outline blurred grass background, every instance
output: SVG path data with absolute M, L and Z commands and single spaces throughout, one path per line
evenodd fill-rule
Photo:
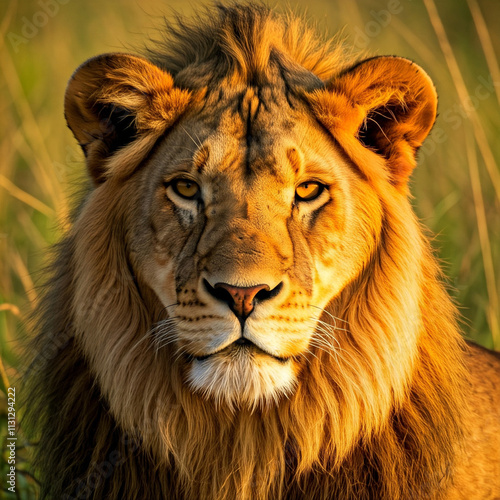
M 434 245 L 449 279 L 451 293 L 461 307 L 465 335 L 486 347 L 500 349 L 499 319 L 500 193 L 500 144 L 497 137 L 500 126 L 500 72 L 498 63 L 500 35 L 497 25 L 500 14 L 500 3 L 496 0 L 361 0 L 345 2 L 338 0 L 314 0 L 270 3 L 281 9 L 288 7 L 303 12 L 323 31 L 333 35 L 340 30 L 354 49 L 373 55 L 393 54 L 413 59 L 427 71 L 435 82 L 440 98 L 440 116 L 420 155 L 420 161 L 412 182 L 415 208 L 423 222 L 435 234 Z M 36 283 L 40 282 L 39 271 L 46 262 L 47 249 L 64 231 L 69 199 L 85 172 L 81 151 L 64 123 L 63 98 L 66 84 L 75 68 L 87 58 L 103 52 L 140 50 L 145 40 L 162 24 L 161 15 L 170 15 L 171 8 L 188 15 L 200 5 L 196 2 L 123 0 L 119 3 L 91 0 L 83 2 L 75 0 L 4 0 L 0 5 L 0 327 L 0 381 L 2 458 L 0 469 L 3 498 L 36 499 L 36 483 L 31 474 L 21 428 L 18 433 L 17 452 L 17 492 L 13 495 L 6 490 L 5 433 L 6 387 L 15 385 L 20 370 L 21 339 L 28 335 L 24 320 L 37 302 Z

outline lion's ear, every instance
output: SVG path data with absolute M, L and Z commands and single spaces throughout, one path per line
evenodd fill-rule
M 137 150 L 146 153 L 160 135 L 177 120 L 187 106 L 190 96 L 189 92 L 176 88 L 171 75 L 142 58 L 124 54 L 105 54 L 86 61 L 76 70 L 69 82 L 65 97 L 65 115 L 68 124 L 82 148 L 86 157 L 89 173 L 96 183 L 103 182 L 110 174 L 107 161 L 111 156 L 136 139 L 142 141 Z
M 362 62 L 344 72 L 329 84 L 325 90 L 318 91 L 312 97 L 313 108 L 318 118 L 334 136 L 357 164 L 366 160 L 366 155 L 360 154 L 358 146 L 362 145 L 382 157 L 389 174 L 390 180 L 397 186 L 405 187 L 411 173 L 416 164 L 416 153 L 434 124 L 437 108 L 437 95 L 431 79 L 419 66 L 407 59 L 396 57 L 377 57 Z M 362 169 L 366 169 L 366 165 L 360 165 Z

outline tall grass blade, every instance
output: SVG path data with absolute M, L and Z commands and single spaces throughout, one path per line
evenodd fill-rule
M 490 73 L 494 82 L 500 83 L 500 68 L 498 63 L 490 34 L 486 23 L 480 8 L 476 0 L 467 0 L 476 28 L 483 50 Z M 500 104 L 500 86 L 494 85 L 498 103 Z
M 468 94 L 467 88 L 454 53 L 449 41 L 443 24 L 435 4 L 434 0 L 423 0 L 429 16 L 431 23 L 438 38 L 439 43 L 455 85 L 460 100 L 464 110 L 468 110 L 468 115 L 473 127 L 474 134 L 496 193 L 497 198 L 500 202 L 500 173 L 483 127 L 476 110 L 467 106 Z
M 495 348 L 500 348 L 500 332 L 497 313 L 499 305 L 495 274 L 487 221 L 482 191 L 475 145 L 467 132 L 466 135 L 466 142 L 467 156 L 475 209 L 482 256 L 489 300 L 487 315 Z

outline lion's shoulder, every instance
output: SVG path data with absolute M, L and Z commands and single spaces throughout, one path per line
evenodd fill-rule
M 467 364 L 472 371 L 479 371 L 482 379 L 486 376 L 491 379 L 497 377 L 500 381 L 500 352 L 492 351 L 472 342 L 467 341 L 466 360 Z M 500 390 L 500 384 L 498 387 Z
M 491 407 L 491 412 L 498 415 L 498 426 L 500 432 L 500 353 L 492 351 L 468 341 L 465 358 L 466 364 L 470 378 L 470 382 L 474 390 L 473 400 L 475 400 L 477 408 Z
M 457 470 L 455 474 L 454 485 L 450 493 L 450 498 L 493 498 L 492 493 L 496 488 L 500 487 L 500 459 L 497 452 L 500 447 L 500 353 L 491 351 L 469 341 L 466 348 L 465 361 L 470 389 L 469 404 L 469 411 L 464 410 L 465 424 L 465 440 L 464 453 L 461 460 L 457 461 Z

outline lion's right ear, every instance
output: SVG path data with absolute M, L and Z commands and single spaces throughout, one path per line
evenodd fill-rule
M 65 96 L 65 114 L 68 125 L 84 151 L 89 172 L 95 183 L 100 183 L 121 170 L 130 170 L 131 153 L 125 154 L 125 146 L 134 141 L 134 146 L 136 164 L 149 152 L 158 137 L 177 120 L 186 108 L 190 100 L 190 92 L 174 87 L 173 76 L 142 58 L 125 54 L 105 54 L 86 61 L 76 70 L 69 82 Z M 121 167 L 125 161 L 129 164 L 129 168 Z
M 434 124 L 437 110 L 437 94 L 431 79 L 422 68 L 411 61 L 400 57 L 382 57 L 368 59 L 343 72 L 323 89 L 316 91 L 309 96 L 312 107 L 318 119 L 331 133 L 347 154 L 369 178 L 374 172 L 376 179 L 386 173 L 391 183 L 403 191 L 407 193 L 409 177 L 416 164 L 416 154 Z

